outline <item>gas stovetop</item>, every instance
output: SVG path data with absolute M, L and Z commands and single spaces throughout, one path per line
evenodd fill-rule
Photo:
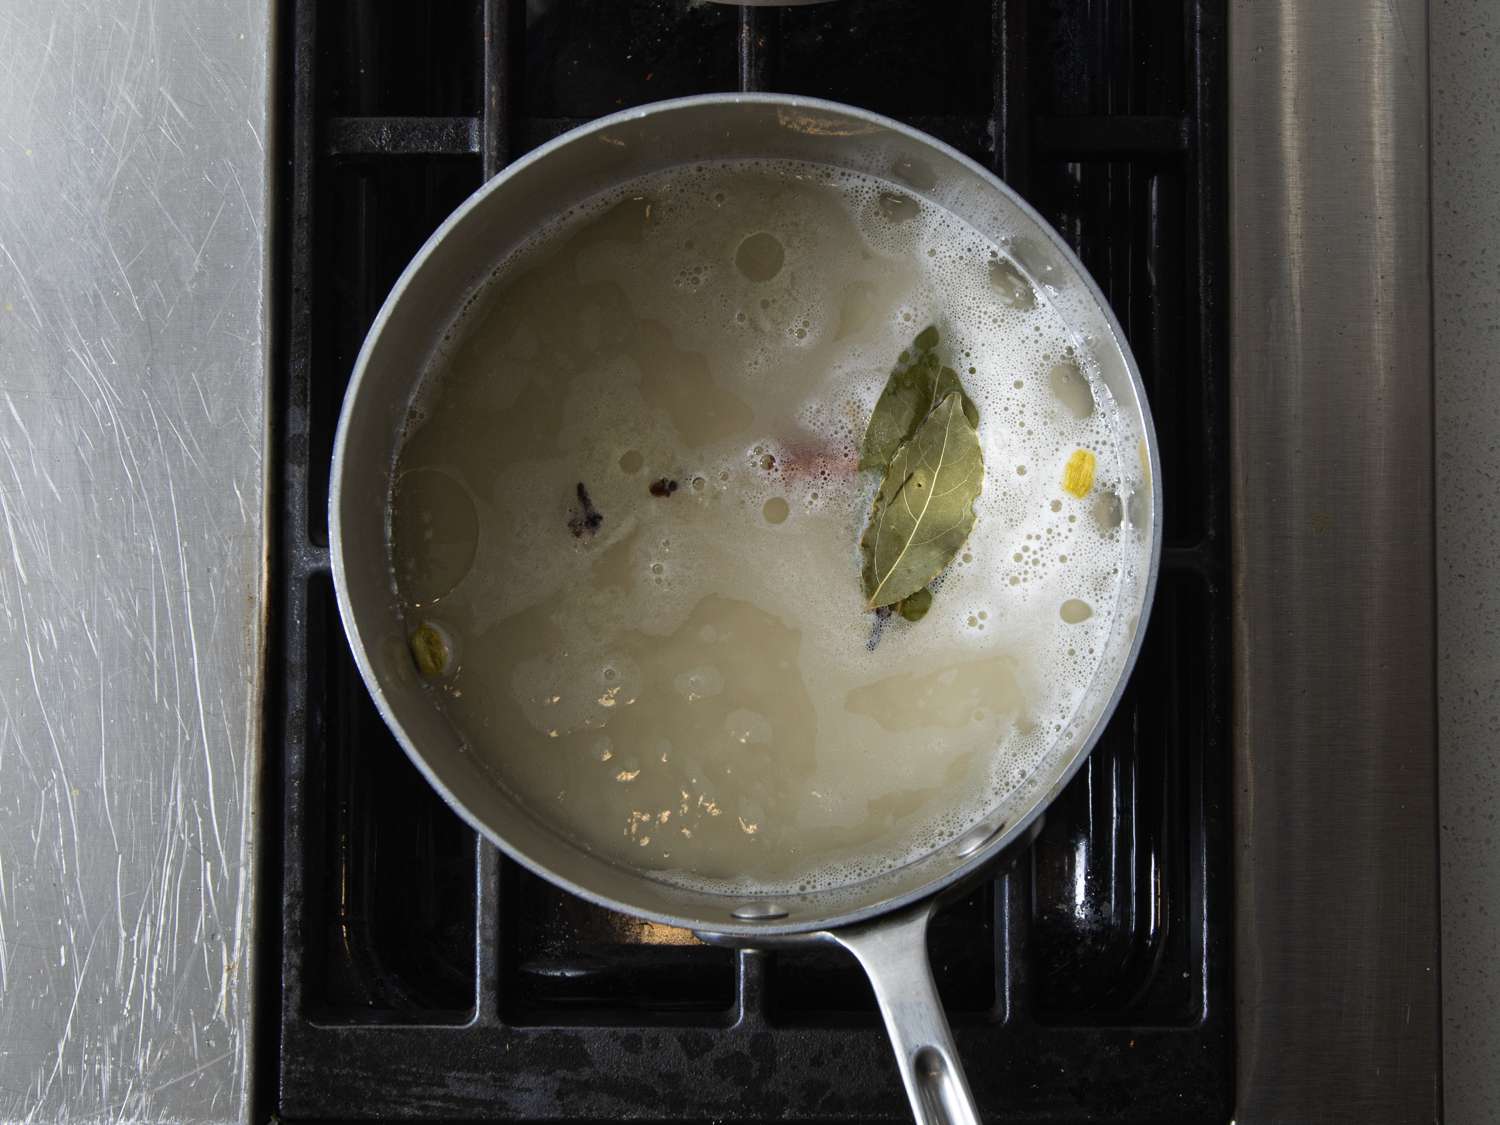
M 430 5 L 286 0 L 282 12 L 278 363 L 275 408 L 278 512 L 267 763 L 275 792 L 259 831 L 266 854 L 258 1095 L 282 1120 L 396 1119 L 832 1121 L 902 1120 L 909 1113 L 869 989 L 853 960 L 835 951 L 737 952 L 698 944 L 689 933 L 612 914 L 570 896 L 499 856 L 432 794 L 381 723 L 346 650 L 332 595 L 324 514 L 333 425 L 357 349 L 386 292 L 422 240 L 486 177 L 543 141 L 596 116 L 652 100 L 706 91 L 770 90 L 828 97 L 881 111 L 932 133 L 997 171 L 1069 239 L 1112 303 L 1140 363 L 1158 428 L 1167 490 L 1163 574 L 1143 654 L 1119 711 L 1086 767 L 1053 807 L 1033 848 L 991 882 L 938 915 L 930 937 L 935 971 L 977 1099 L 989 1121 L 1224 1122 L 1232 1106 L 1225 306 L 1224 0 L 1158 5 L 1119 0 L 968 0 L 942 5 L 910 0 L 744 9 L 686 0 L 478 0 Z

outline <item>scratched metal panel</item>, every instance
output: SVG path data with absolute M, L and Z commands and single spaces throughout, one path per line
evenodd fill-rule
M 247 1114 L 251 788 L 256 767 L 263 569 L 267 5 L 226 0 L 0 0 L 0 1120 L 235 1121 Z

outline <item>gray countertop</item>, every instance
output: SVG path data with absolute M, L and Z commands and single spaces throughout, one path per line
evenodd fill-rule
M 1500 290 L 1500 6 L 1492 0 L 1440 0 L 1432 6 L 1431 37 L 1433 120 L 1433 251 L 1437 452 L 1439 729 L 1442 850 L 1444 1048 L 1446 1119 L 1451 1125 L 1490 1123 L 1500 1114 L 1500 975 L 1496 965 L 1500 911 L 1500 626 Z
M 135 2 L 0 0 L 0 1120 L 237 1120 L 246 1116 L 252 857 L 250 794 L 257 767 L 264 541 L 266 165 L 268 5 L 217 0 L 142 0 Z

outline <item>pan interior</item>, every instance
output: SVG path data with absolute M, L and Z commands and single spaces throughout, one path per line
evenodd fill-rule
M 995 183 L 943 150 L 880 121 L 820 104 L 712 99 L 659 107 L 643 115 L 601 123 L 513 169 L 470 201 L 427 247 L 393 294 L 367 342 L 341 427 L 332 504 L 341 605 L 363 669 L 379 704 L 418 764 L 469 818 L 519 858 L 590 897 L 696 927 L 725 930 L 767 925 L 756 917 L 777 916 L 774 927 L 804 927 L 888 906 L 979 861 L 1020 831 L 1071 770 L 1109 709 L 1133 654 L 1155 555 L 1156 503 L 1149 430 L 1131 365 L 1091 286 L 1047 229 Z M 414 672 L 407 644 L 415 606 L 394 600 L 386 557 L 385 506 L 419 375 L 453 360 L 454 344 L 482 315 L 454 315 L 479 294 L 478 311 L 494 296 L 486 278 L 535 231 L 571 208 L 647 198 L 629 185 L 662 170 L 749 159 L 807 161 L 801 166 L 856 173 L 899 186 L 901 196 L 941 208 L 1008 252 L 1004 262 L 1062 316 L 1101 399 L 1109 399 L 1117 443 L 1132 454 L 1113 466 L 1121 542 L 1120 575 L 1091 638 L 1091 680 L 1078 705 L 1033 735 L 1038 749 L 1007 777 L 998 800 L 973 802 L 960 822 L 950 822 L 936 847 L 916 848 L 884 869 L 845 865 L 842 878 L 803 877 L 800 886 L 757 878 L 756 898 L 730 880 L 690 881 L 668 874 L 651 877 L 608 856 L 608 848 L 585 849 L 555 830 L 538 792 L 494 782 L 494 758 L 464 740 L 432 703 L 442 684 L 425 684 Z M 776 246 L 750 246 L 747 238 L 735 265 L 760 279 L 782 268 Z M 400 477 L 408 488 L 432 475 L 419 472 Z

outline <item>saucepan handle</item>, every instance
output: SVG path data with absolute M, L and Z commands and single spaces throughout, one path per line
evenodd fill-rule
M 930 900 L 899 913 L 864 925 L 832 931 L 829 935 L 857 958 L 870 980 L 897 1059 L 903 1081 L 918 1125 L 978 1125 L 978 1114 L 932 976 L 926 944 L 927 927 L 936 903 Z

